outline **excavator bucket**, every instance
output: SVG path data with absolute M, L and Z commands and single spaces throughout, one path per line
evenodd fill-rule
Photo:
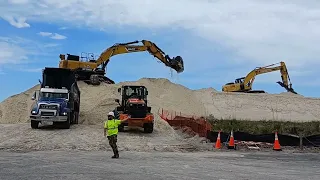
M 183 72 L 184 70 L 184 64 L 183 60 L 181 56 L 176 56 L 178 57 L 174 57 L 171 59 L 170 59 L 169 63 L 170 61 L 170 67 L 177 71 L 179 73 Z
M 283 87 L 289 92 L 296 94 L 297 94 L 299 93 L 295 92 L 293 88 L 291 87 L 286 86 L 283 82 L 278 81 L 277 83 L 281 86 Z

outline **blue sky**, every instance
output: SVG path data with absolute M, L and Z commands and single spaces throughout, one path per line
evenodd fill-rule
M 245 75 L 255 67 L 268 65 L 282 61 L 286 62 L 294 89 L 303 96 L 319 97 L 320 78 L 318 74 L 320 45 L 320 11 L 319 13 L 320 2 L 311 0 L 303 2 L 296 0 L 286 3 L 282 1 L 242 0 L 240 5 L 238 0 L 213 1 L 201 0 L 178 0 L 174 1 L 164 0 L 155 0 L 148 2 L 138 0 L 134 1 L 124 0 L 114 1 L 108 0 L 92 2 L 88 0 L 58 0 L 54 1 L 44 0 L 33 1 L 29 0 L 7 0 L 0 2 L 0 101 L 10 96 L 28 89 L 35 85 L 41 77 L 41 69 L 45 67 L 58 67 L 60 53 L 81 54 L 81 52 L 91 52 L 97 55 L 115 43 L 121 43 L 145 39 L 156 43 L 163 51 L 171 56 L 181 55 L 185 62 L 185 71 L 180 74 L 173 73 L 166 67 L 146 52 L 126 54 L 112 57 L 107 70 L 107 75 L 116 82 L 136 80 L 143 77 L 167 78 L 172 81 L 193 89 L 212 87 L 220 91 L 223 85 Z M 280 80 L 280 72 L 274 72 L 257 76 L 253 88 L 262 89 L 270 93 L 278 93 L 286 91 L 275 82 Z

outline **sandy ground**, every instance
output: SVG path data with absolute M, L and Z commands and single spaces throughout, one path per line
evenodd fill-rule
M 15 153 L 5 152 L 0 152 L 0 176 L 2 180 L 43 179 L 73 179 L 77 180 L 98 179 L 116 179 L 165 180 L 177 179 L 186 180 L 204 179 L 213 180 L 232 180 L 236 179 L 243 180 L 255 179 L 266 180 L 313 180 L 320 179 L 319 163 L 320 159 L 318 154 L 293 154 L 280 152 L 266 153 L 253 153 L 217 152 L 187 153 L 171 152 L 173 153 L 154 152 L 150 153 L 128 152 L 122 152 L 119 159 L 110 159 L 111 153 L 103 151 L 79 152 L 54 151 L 44 152 Z
M 111 150 L 107 138 L 103 136 L 103 126 L 93 125 L 75 125 L 71 126 L 71 129 L 63 130 L 65 129 L 56 129 L 51 126 L 46 126 L 39 129 L 31 129 L 29 124 L 2 124 L 0 127 L 0 150 L 11 151 L 28 151 L 61 150 L 82 150 L 86 151 L 99 150 Z M 204 139 L 197 136 L 193 137 L 184 136 L 183 134 L 175 131 L 165 122 L 161 122 L 155 125 L 157 126 L 153 134 L 147 134 L 143 133 L 142 129 L 126 129 L 126 132 L 120 132 L 118 139 L 119 151 L 141 151 L 145 152 L 154 151 L 176 151 L 180 152 L 208 150 L 212 146 L 201 143 Z
M 206 108 L 207 113 L 213 115 L 218 118 L 228 119 L 249 120 L 262 120 L 285 121 L 297 122 L 316 121 L 320 121 L 320 112 L 316 109 L 320 109 L 320 99 L 312 98 L 306 98 L 302 96 L 289 93 L 275 94 L 254 94 L 232 93 L 224 93 L 212 91 L 206 90 L 208 91 L 194 91 L 197 96 L 203 103 Z
M 101 124 L 105 119 L 107 112 L 114 109 L 117 105 L 114 101 L 115 98 L 121 98 L 116 89 L 124 84 L 141 85 L 145 85 L 149 91 L 149 104 L 152 108 L 152 112 L 156 114 L 162 108 L 172 111 L 180 112 L 184 114 L 202 116 L 211 114 L 218 118 L 228 119 L 232 118 L 250 120 L 266 120 L 289 121 L 296 121 L 300 122 L 307 121 L 318 121 L 320 118 L 320 98 L 306 98 L 302 96 L 289 93 L 273 94 L 252 94 L 230 93 L 225 93 L 217 92 L 214 88 L 209 88 L 197 90 L 191 90 L 181 85 L 173 83 L 166 79 L 144 78 L 138 81 L 132 82 L 124 82 L 113 85 L 103 84 L 99 86 L 94 86 L 88 85 L 79 81 L 79 86 L 81 90 L 81 102 L 80 123 L 92 125 L 97 124 Z M 29 122 L 29 112 L 32 104 L 31 97 L 33 93 L 40 86 L 36 86 L 31 89 L 9 98 L 0 103 L 0 123 L 24 123 Z

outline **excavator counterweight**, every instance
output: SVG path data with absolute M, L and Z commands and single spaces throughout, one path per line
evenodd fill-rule
M 184 64 L 183 60 L 181 56 L 170 58 L 170 56 L 164 53 L 157 45 L 150 41 L 146 40 L 141 41 L 136 41 L 125 43 L 117 43 L 103 51 L 100 56 L 95 60 L 92 54 L 91 59 L 87 58 L 86 57 L 87 61 L 81 61 L 79 56 L 67 54 L 67 59 L 64 54 L 60 54 L 59 68 L 64 68 L 74 70 L 78 81 L 79 80 L 82 80 L 90 84 L 97 85 L 101 82 L 105 82 L 109 84 L 114 84 L 115 82 L 105 76 L 106 72 L 105 70 L 107 65 L 109 62 L 111 57 L 116 55 L 128 53 L 147 51 L 163 63 L 168 67 L 174 69 L 178 73 L 184 72 Z M 142 41 L 142 45 L 138 45 L 136 44 Z

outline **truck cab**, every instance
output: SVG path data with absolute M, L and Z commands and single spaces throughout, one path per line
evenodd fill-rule
M 68 75 L 73 77 L 73 74 L 66 73 L 66 70 L 54 68 L 46 68 L 44 72 L 44 82 L 42 82 L 40 90 L 35 91 L 31 99 L 35 101 L 32 106 L 30 114 L 31 128 L 37 129 L 40 123 L 44 125 L 56 125 L 62 128 L 66 129 L 70 128 L 70 124 L 78 124 L 79 113 L 80 97 L 80 92 L 75 81 L 72 80 L 68 82 L 64 81 L 68 79 Z M 66 87 L 60 85 L 64 84 L 67 85 L 71 83 L 72 84 Z M 55 73 L 60 72 L 60 77 Z M 54 76 L 51 74 L 56 74 Z

